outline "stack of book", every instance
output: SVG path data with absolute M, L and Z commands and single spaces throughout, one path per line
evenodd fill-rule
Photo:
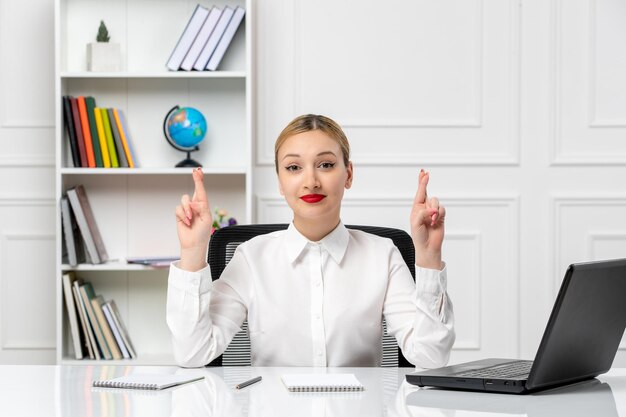
M 133 168 L 137 166 L 135 155 L 131 143 L 128 127 L 122 111 L 118 109 L 96 107 L 95 99 L 90 96 L 86 97 L 82 96 L 75 97 L 69 96 L 63 96 L 64 119 L 74 167 L 91 168 L 101 167 L 106 168 L 114 167 Z
M 63 273 L 63 289 L 75 354 L 76 359 L 88 358 L 93 359 L 127 359 L 136 358 L 136 353 L 120 315 L 114 300 L 105 301 L 103 297 L 95 294 L 92 284 L 76 277 L 74 272 Z
M 238 6 L 234 9 L 226 5 L 223 9 L 215 7 L 208 9 L 198 4 L 195 9 L 168 60 L 166 65 L 168 69 L 174 71 L 181 70 L 188 71 L 193 70 L 202 71 L 206 70 L 215 71 L 218 67 L 245 15 L 245 9 Z
M 85 190 L 82 184 L 78 186 L 68 189 L 61 200 L 61 214 L 62 218 L 64 250 L 67 255 L 67 261 L 71 266 L 75 266 L 83 262 L 98 264 L 106 262 L 109 258 L 97 225 Z

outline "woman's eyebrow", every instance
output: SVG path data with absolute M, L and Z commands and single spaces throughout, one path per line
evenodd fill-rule
M 337 156 L 331 151 L 325 151 L 318 153 L 317 156 L 330 155 Z M 288 157 L 299 157 L 302 155 L 298 154 L 293 154 L 293 153 L 291 154 L 287 154 L 282 158 L 283 160 Z

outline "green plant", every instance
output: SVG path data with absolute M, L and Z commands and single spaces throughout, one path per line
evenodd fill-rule
M 108 31 L 103 21 L 101 20 L 96 39 L 98 43 L 99 42 L 109 42 L 110 38 L 108 32 Z

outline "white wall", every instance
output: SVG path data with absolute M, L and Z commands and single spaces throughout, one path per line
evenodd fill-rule
M 31 0 L 24 2 L 1 0 L 0 5 L 0 363 L 55 363 L 55 255 L 54 147 L 54 2 L 50 0 Z
M 323 113 L 343 124 L 353 146 L 356 182 L 345 198 L 343 222 L 393 226 L 408 229 L 408 216 L 420 167 L 431 171 L 430 194 L 439 196 L 448 209 L 445 257 L 449 266 L 449 289 L 455 305 L 458 327 L 453 361 L 489 356 L 533 357 L 566 265 L 577 260 L 626 256 L 626 64 L 623 41 L 626 36 L 626 3 L 620 0 L 466 0 L 377 2 L 336 0 L 260 0 L 256 6 L 256 138 L 254 183 L 257 221 L 289 221 L 289 213 L 278 194 L 272 162 L 273 140 L 285 124 L 299 113 Z M 53 81 L 54 62 L 53 0 L 0 1 L 0 363 L 54 363 L 54 320 Z M 622 348 L 617 363 L 626 367 L 626 353 Z

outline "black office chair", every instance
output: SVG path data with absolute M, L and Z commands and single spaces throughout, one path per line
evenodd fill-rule
M 231 226 L 216 230 L 210 241 L 208 255 L 208 262 L 210 266 L 213 280 L 218 279 L 233 255 L 238 245 L 256 236 L 286 229 L 289 224 L 256 224 L 254 225 L 245 225 Z M 250 341 L 248 335 L 247 320 L 242 324 L 242 330 L 236 334 L 224 353 L 206 366 L 240 366 L 251 365 Z M 405 231 L 392 228 L 368 226 L 346 225 L 347 228 L 360 230 L 383 237 L 390 238 L 398 248 L 415 281 L 415 256 L 413 243 L 411 238 Z M 381 367 L 409 367 L 413 366 L 403 355 L 396 342 L 395 338 L 387 334 L 385 321 L 383 319 L 383 357 Z

